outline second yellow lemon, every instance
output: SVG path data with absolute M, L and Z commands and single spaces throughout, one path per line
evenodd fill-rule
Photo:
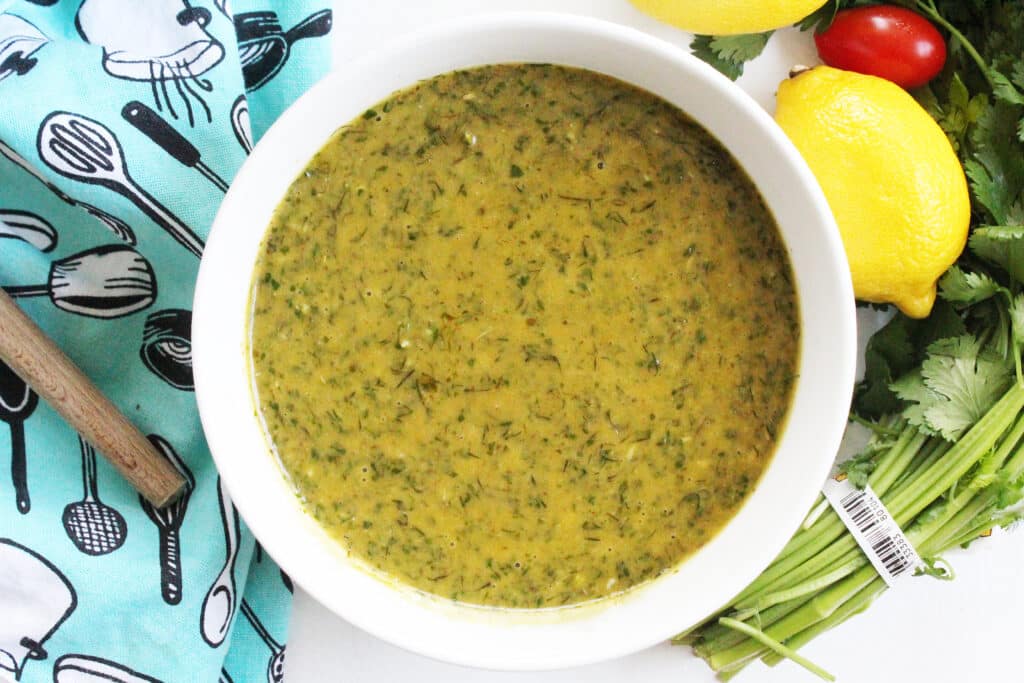
M 660 20 L 687 31 L 701 34 L 726 35 L 767 31 L 796 23 L 823 5 L 826 0 L 630 0 L 636 7 Z
M 927 317 L 936 298 L 936 281 L 957 258 L 965 246 L 970 221 L 970 202 L 965 174 L 945 134 L 927 112 L 903 89 L 883 79 L 822 66 L 807 70 L 781 83 L 778 90 L 776 120 L 804 157 L 822 187 L 840 229 L 858 300 L 894 304 L 909 317 Z

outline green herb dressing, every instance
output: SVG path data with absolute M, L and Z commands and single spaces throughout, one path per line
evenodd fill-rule
M 431 593 L 470 603 L 528 608 L 576 603 L 615 594 L 671 570 L 708 540 L 735 514 L 769 462 L 789 406 L 799 344 L 799 324 L 790 266 L 773 220 L 749 179 L 719 143 L 678 109 L 639 89 L 591 72 L 547 65 L 501 65 L 446 74 L 401 91 L 339 130 L 290 188 L 267 231 L 254 282 L 252 353 L 258 402 L 275 450 L 311 514 L 355 556 L 374 568 Z

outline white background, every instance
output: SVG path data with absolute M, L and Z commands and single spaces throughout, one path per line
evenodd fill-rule
M 1024 681 L 1024 664 L 1019 663 L 1024 631 L 1020 617 L 1024 612 L 1024 530 L 976 543 L 970 550 L 949 555 L 958 576 L 953 583 L 924 578 L 910 579 L 881 597 L 869 611 L 807 645 L 801 652 L 847 683 Z M 447 683 L 549 683 L 635 681 L 647 683 L 714 682 L 709 669 L 684 648 L 662 645 L 629 657 L 587 667 L 547 673 L 521 674 L 480 671 L 443 664 L 403 651 L 341 621 L 298 588 L 289 640 L 286 670 L 287 683 L 334 681 L 373 683 L 396 681 L 443 681 Z M 402 34 L 437 21 L 473 13 L 506 10 L 540 10 L 578 13 L 627 24 L 684 47 L 689 36 L 641 15 L 624 0 L 375 0 L 357 3 L 350 0 L 335 0 L 335 68 L 344 69 L 349 61 Z M 774 108 L 774 89 L 792 64 L 814 61 L 813 45 L 807 36 L 788 31 L 774 38 L 763 56 L 750 66 L 739 84 L 770 111 Z M 788 661 L 771 670 L 756 662 L 737 679 L 753 683 L 817 680 Z

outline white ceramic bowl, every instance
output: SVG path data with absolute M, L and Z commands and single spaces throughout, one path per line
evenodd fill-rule
M 422 32 L 335 71 L 296 102 L 269 130 L 236 177 L 219 211 L 202 260 L 193 313 L 193 352 L 197 396 L 203 424 L 215 461 L 241 514 L 265 548 L 302 587 L 337 614 L 373 634 L 418 653 L 465 665 L 514 670 L 558 668 L 609 659 L 646 648 L 701 620 L 742 589 L 770 562 L 802 521 L 829 469 L 845 424 L 855 368 L 855 328 L 852 289 L 839 235 L 823 195 L 801 158 L 769 116 L 727 79 L 681 50 L 635 30 L 595 20 L 551 14 L 507 14 L 462 20 Z M 756 183 L 779 224 L 795 272 L 803 327 L 800 369 L 792 411 L 772 463 L 741 511 L 715 538 L 676 571 L 617 598 L 584 607 L 526 611 L 461 606 L 376 577 L 356 565 L 304 511 L 267 447 L 252 397 L 247 346 L 251 276 L 263 231 L 286 188 L 334 130 L 393 92 L 424 78 L 459 68 L 491 63 L 524 61 L 572 65 L 608 74 L 646 89 L 679 106 L 723 142 Z

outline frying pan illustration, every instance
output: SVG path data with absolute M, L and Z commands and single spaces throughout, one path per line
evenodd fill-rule
M 153 313 L 148 316 L 145 323 L 140 354 L 142 361 L 151 372 L 174 388 L 189 391 L 194 391 L 194 385 L 192 365 L 191 326 L 191 311 L 180 309 L 164 309 Z
M 17 508 L 23 515 L 30 511 L 31 505 L 27 479 L 26 445 L 24 423 L 34 412 L 38 404 L 38 395 L 8 366 L 0 360 L 0 421 L 6 422 L 9 426 L 11 443 L 11 472 Z
M 287 31 L 283 30 L 276 13 L 272 11 L 247 12 L 235 15 L 234 20 L 246 91 L 253 91 L 263 86 L 279 72 L 289 57 L 292 44 L 302 39 L 326 36 L 332 28 L 332 11 L 326 8 L 311 15 Z

